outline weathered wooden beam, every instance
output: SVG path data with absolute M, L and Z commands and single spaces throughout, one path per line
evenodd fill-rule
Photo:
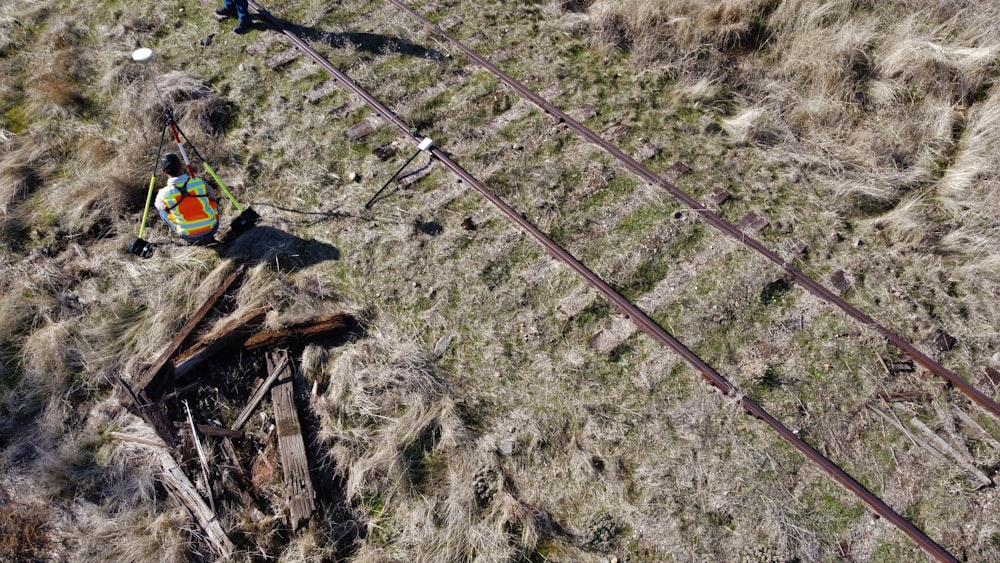
M 164 450 L 158 451 L 163 470 L 160 476 L 162 481 L 174 495 L 186 508 L 201 528 L 205 531 L 207 541 L 215 551 L 220 559 L 229 559 L 233 553 L 235 547 L 222 528 L 215 513 L 208 507 L 182 469 L 170 454 Z
M 217 437 L 228 439 L 242 439 L 245 433 L 241 430 L 234 430 L 226 428 L 200 424 L 196 426 L 198 430 L 202 435 Z
M 910 431 L 899 421 L 884 411 L 869 403 L 866 407 L 881 417 L 900 431 L 913 442 L 925 450 L 937 459 L 945 463 L 952 461 L 946 454 L 950 454 L 958 465 L 967 472 L 965 476 L 979 488 L 992 485 L 990 479 L 972 465 L 962 460 L 955 451 L 914 416 L 909 423 L 922 432 L 934 445 L 920 438 Z
M 187 350 L 175 357 L 173 361 L 173 374 L 176 379 L 181 379 L 203 363 L 224 352 L 247 351 L 290 344 L 301 344 L 317 339 L 346 335 L 357 326 L 357 322 L 351 315 L 340 313 L 317 317 L 276 330 L 256 331 L 257 327 L 262 323 L 267 311 L 264 307 L 248 311 L 237 317 L 228 319 L 222 327 L 218 327 Z
M 267 310 L 263 308 L 255 308 L 225 321 L 222 327 L 215 328 L 211 334 L 200 340 L 188 350 L 174 359 L 173 370 L 175 378 L 180 379 L 205 362 L 222 352 L 235 345 L 239 345 L 249 337 L 264 320 Z
M 279 329 L 259 332 L 247 339 L 243 344 L 244 350 L 252 350 L 268 347 L 283 346 L 295 343 L 301 343 L 320 338 L 345 335 L 358 324 L 351 315 L 343 313 L 337 313 L 317 317 Z
M 109 435 L 120 440 L 154 447 L 165 448 L 166 444 L 161 440 L 154 439 L 120 432 L 112 431 Z
M 251 479 L 244 469 L 231 439 L 227 437 L 222 440 L 222 447 L 223 451 L 230 460 L 234 473 L 229 476 L 235 481 L 235 492 L 244 508 L 254 522 L 259 522 L 263 517 L 263 513 L 256 499 L 249 491 L 251 484 Z
M 894 392 L 884 391 L 878 391 L 876 397 L 886 402 L 895 402 L 918 401 L 923 402 L 928 401 L 931 397 L 926 393 L 918 391 L 898 391 Z
M 293 533 L 309 520 L 315 508 L 315 491 L 312 484 L 307 456 L 294 398 L 293 377 L 289 377 L 272 388 L 271 393 L 275 416 L 279 448 L 286 489 L 286 498 L 288 505 L 288 521 Z M 272 353 L 268 359 L 269 363 L 281 361 L 278 353 Z
M 207 314 L 236 281 L 240 279 L 244 271 L 244 265 L 239 265 L 231 272 L 185 325 L 153 364 L 148 367 L 139 377 L 135 385 L 138 394 L 144 396 L 146 400 L 158 401 L 166 387 L 166 382 L 172 378 L 170 371 L 173 366 L 169 363 L 181 346 Z
M 932 446 L 912 433 L 897 419 L 881 409 L 869 403 L 865 406 L 873 412 L 878 415 L 908 438 L 914 443 L 922 448 L 940 461 L 947 461 L 943 454 L 937 450 Z
M 281 374 L 284 373 L 289 365 L 288 355 L 284 355 L 277 365 L 271 367 L 269 362 L 269 377 L 257 388 L 244 408 L 233 424 L 233 430 L 241 430 L 244 424 L 245 424 L 271 387 Z
M 216 512 L 216 507 L 213 493 L 211 487 L 210 471 L 207 457 L 202 446 L 195 421 L 186 401 L 185 400 L 184 405 L 191 434 L 191 438 L 197 451 L 203 475 L 204 483 L 212 512 Z
M 125 395 L 126 404 L 130 406 L 133 412 L 144 419 L 147 423 L 165 443 L 171 449 L 177 446 L 178 439 L 177 432 L 171 424 L 159 403 L 146 403 L 142 401 L 124 379 L 119 377 L 118 382 Z
M 912 417 L 909 422 L 912 426 L 918 430 L 942 452 L 960 467 L 969 473 L 971 477 L 982 487 L 989 487 L 993 485 L 992 481 L 974 465 L 975 461 L 970 457 L 967 458 L 962 455 L 916 417 Z
M 986 442 L 996 449 L 1000 450 L 1000 443 L 995 439 L 977 422 L 968 414 L 958 407 L 952 406 L 952 412 L 964 423 L 971 428 Z
M 245 435 L 242 430 L 235 430 L 227 428 L 202 424 L 197 424 L 197 429 L 198 433 L 205 436 L 209 436 L 221 438 L 236 439 L 243 439 Z M 186 427 L 186 423 L 178 421 L 174 421 L 173 425 L 177 428 L 181 428 Z

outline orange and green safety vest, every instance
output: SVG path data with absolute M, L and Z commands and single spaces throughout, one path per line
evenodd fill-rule
M 209 233 L 214 229 L 218 221 L 217 202 L 209 197 L 207 184 L 199 178 L 190 178 L 182 184 L 176 184 L 168 187 L 162 198 L 169 220 L 176 228 L 180 235 L 195 238 Z

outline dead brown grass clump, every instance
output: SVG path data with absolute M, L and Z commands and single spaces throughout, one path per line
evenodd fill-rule
M 878 72 L 887 78 L 899 81 L 906 89 L 964 105 L 974 102 L 995 69 L 998 45 L 986 38 L 968 43 L 948 41 L 932 31 L 928 33 L 920 20 L 912 17 L 895 25 L 890 36 L 886 38 L 878 58 Z
M 606 42 L 630 53 L 635 63 L 640 65 L 663 64 L 682 67 L 693 64 L 706 71 L 726 59 L 717 54 L 738 51 L 758 49 L 770 39 L 770 31 L 766 25 L 766 19 L 777 3 L 772 0 L 738 0 L 709 4 L 687 0 L 682 2 L 660 2 L 653 0 L 636 0 L 628 2 L 615 2 L 598 0 L 591 5 L 588 12 L 600 38 Z M 727 73 L 729 69 L 717 68 L 718 73 Z
M 68 18 L 55 21 L 46 26 L 40 40 L 47 42 L 52 50 L 42 59 L 32 61 L 35 70 L 26 85 L 27 94 L 26 98 L 28 113 L 34 120 L 57 119 L 67 119 L 79 116 L 87 109 L 88 100 L 84 93 L 86 89 L 85 85 L 89 71 L 89 54 L 87 50 L 80 47 L 84 33 Z
M 40 133 L 31 133 L 11 141 L 0 155 L 0 215 L 10 214 L 18 205 L 29 198 L 53 176 L 58 152 L 58 143 L 48 135 Z
M 202 81 L 189 73 L 174 71 L 156 76 L 157 84 L 163 97 L 163 103 L 174 111 L 174 116 L 182 131 L 194 142 L 198 142 L 194 135 L 211 135 L 222 131 L 228 124 L 230 114 L 228 102 L 217 95 Z M 157 131 L 162 125 L 162 106 L 154 95 L 149 95 L 146 107 L 151 126 Z
M 47 525 L 48 513 L 44 506 L 36 504 L 23 504 L 8 500 L 0 506 L 0 558 L 9 561 L 43 561 L 51 542 Z
M 532 553 L 543 539 L 559 534 L 560 529 L 544 509 L 521 499 L 511 478 L 492 459 L 492 453 L 473 447 L 472 436 L 450 398 L 448 388 L 433 375 L 434 368 L 410 342 L 386 331 L 387 325 L 376 323 L 381 329 L 331 362 L 326 369 L 329 382 L 326 393 L 313 404 L 321 423 L 320 437 L 336 470 L 344 478 L 346 497 L 368 523 L 368 532 L 358 551 L 357 560 L 377 560 L 385 556 L 416 560 L 507 560 Z

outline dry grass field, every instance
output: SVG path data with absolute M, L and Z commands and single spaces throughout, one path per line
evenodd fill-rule
M 204 534 L 164 486 L 154 449 L 119 437 L 154 433 L 122 406 L 115 382 L 132 379 L 156 358 L 227 273 L 244 263 L 248 272 L 227 310 L 269 307 L 266 326 L 343 311 L 360 319 L 365 332 L 349 342 L 292 349 L 319 506 L 306 528 L 292 534 L 286 522 L 273 416 L 266 401 L 237 445 L 264 511 L 255 518 L 232 496 L 220 495 L 217 514 L 241 561 L 904 562 L 927 560 L 919 547 L 712 387 L 679 357 L 655 343 L 480 196 L 424 152 L 367 210 L 364 205 L 415 149 L 342 87 L 314 96 L 330 77 L 303 56 L 278 65 L 293 45 L 263 23 L 242 37 L 214 18 L 215 0 L 5 0 L 0 7 L 0 559 L 15 561 L 214 561 Z M 754 236 L 996 400 L 1000 395 L 1000 66 L 1000 1 L 867 0 L 418 0 L 410 6 L 511 75 L 734 224 L 752 212 L 768 221 Z M 998 478 L 1000 421 L 906 358 L 881 335 L 790 283 L 786 273 L 724 235 L 558 123 L 390 3 L 364 0 L 278 0 L 264 7 L 712 366 L 961 561 L 1000 561 L 1000 493 L 973 477 Z M 148 261 L 124 252 L 138 230 L 164 116 L 148 70 L 129 57 L 139 46 L 154 49 L 149 69 L 181 128 L 239 199 L 261 214 L 261 224 L 228 246 L 181 246 L 152 213 L 144 237 L 158 246 Z M 188 397 L 196 418 L 227 426 L 242 407 L 258 357 L 221 360 L 207 370 L 225 383 Z M 214 480 L 232 478 L 219 443 L 206 439 Z M 355 142 L 344 131 L 368 118 L 375 131 Z M 955 343 L 941 348 L 925 340 L 940 330 Z M 394 143 L 397 154 L 381 160 L 374 149 Z M 921 425 L 948 446 L 933 448 Z M 239 213 L 223 199 L 226 223 Z M 691 171 L 670 177 L 676 161 Z

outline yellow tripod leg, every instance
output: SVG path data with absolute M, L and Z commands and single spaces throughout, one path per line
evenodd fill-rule
M 147 218 L 148 212 L 152 198 L 153 191 L 155 182 L 155 174 L 151 178 L 149 186 L 146 200 L 139 231 L 138 236 L 141 239 L 143 236 Z
M 224 193 L 230 200 L 239 212 L 243 212 L 243 209 L 237 201 L 207 162 L 206 161 L 203 165 Z

